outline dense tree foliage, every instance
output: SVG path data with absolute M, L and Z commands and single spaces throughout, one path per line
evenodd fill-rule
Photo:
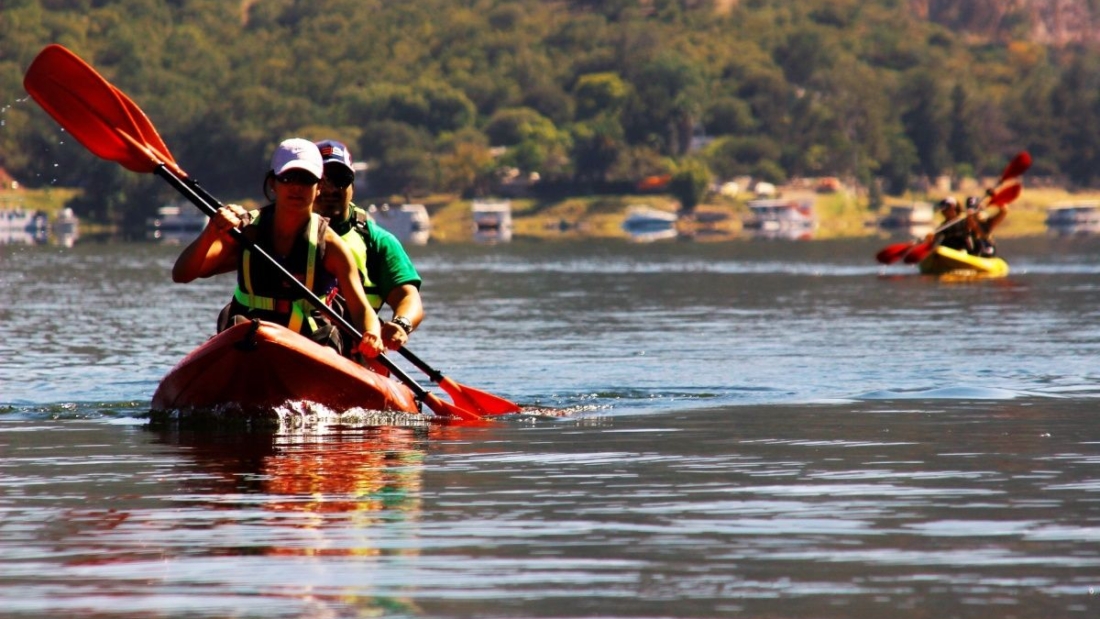
M 537 175 L 549 186 L 579 191 L 669 173 L 685 206 L 699 201 L 700 183 L 746 174 L 772 181 L 807 175 L 836 176 L 897 192 L 930 175 L 971 173 L 995 175 L 1011 153 L 1030 148 L 1036 170 L 1081 185 L 1095 183 L 1100 158 L 1100 52 L 1085 48 L 1048 48 L 1023 39 L 1024 26 L 993 33 L 954 32 L 913 15 L 909 3 L 892 0 L 617 0 L 613 1 L 479 0 L 166 0 L 7 0 L 0 15 L 0 91 L 10 94 L 0 117 L 0 165 L 26 184 L 85 187 L 79 212 L 106 219 L 140 221 L 171 195 L 167 187 L 95 159 L 66 136 L 21 90 L 22 74 L 47 43 L 62 43 L 88 61 L 146 110 L 181 165 L 217 196 L 256 197 L 271 148 L 284 137 L 337 138 L 351 145 L 357 158 L 368 162 L 372 192 L 411 197 L 438 189 L 476 196 L 491 192 L 502 168 Z

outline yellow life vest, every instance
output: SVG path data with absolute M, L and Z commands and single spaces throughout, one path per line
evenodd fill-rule
M 284 283 L 286 278 L 265 259 L 256 259 L 251 250 L 243 248 L 238 270 L 238 285 L 234 292 L 234 300 L 248 309 L 287 315 L 286 326 L 293 331 L 308 334 L 317 329 L 316 320 L 311 316 L 312 302 L 294 288 L 289 289 L 289 296 L 273 294 L 278 288 L 275 282 Z M 319 296 L 324 297 L 328 291 L 318 289 L 317 268 L 326 220 L 316 214 L 312 214 L 306 227 L 304 256 L 292 254 L 288 259 L 292 265 L 304 262 L 304 267 L 297 275 L 294 268 L 286 269 L 297 276 L 304 275 L 304 285 Z M 252 225 L 258 226 L 264 209 L 254 213 Z M 331 282 L 321 287 L 331 287 Z
M 367 266 L 368 250 L 366 239 L 367 213 L 358 207 L 352 206 L 351 227 L 340 237 L 348 246 L 354 257 L 356 265 L 368 303 L 377 313 L 382 307 L 384 300 L 380 295 L 376 284 L 372 282 Z

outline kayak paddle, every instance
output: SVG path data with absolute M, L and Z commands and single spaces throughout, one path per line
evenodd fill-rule
M 44 48 L 32 62 L 24 78 L 24 88 L 45 111 L 92 153 L 104 159 L 113 161 L 132 171 L 157 174 L 209 216 L 215 215 L 222 204 L 205 192 L 177 165 L 160 136 L 142 110 L 83 60 L 61 45 L 54 44 Z M 231 232 L 239 243 L 271 263 L 298 291 L 337 325 L 358 340 L 362 338 L 361 333 L 268 254 L 248 239 L 239 228 Z M 482 420 L 482 416 L 468 409 L 445 402 L 422 387 L 383 354 L 375 359 L 407 386 L 439 416 L 470 421 Z
M 968 213 L 963 213 L 942 225 L 934 231 L 930 238 L 912 248 L 904 257 L 904 262 L 908 264 L 916 264 L 925 259 L 934 249 L 938 241 L 937 235 L 947 229 L 960 223 L 968 217 Z M 1015 200 L 1021 192 L 1022 186 L 1017 183 L 1004 188 L 992 196 L 991 207 L 999 208 Z
M 508 400 L 496 395 L 458 383 L 434 369 L 405 347 L 400 347 L 398 352 L 426 374 L 456 402 L 465 408 L 476 411 L 482 415 L 497 415 L 520 412 L 520 406 Z
M 398 352 L 422 371 L 434 382 L 440 386 L 457 404 L 466 409 L 474 411 L 482 415 L 498 415 L 522 412 L 520 406 L 504 398 L 476 388 L 461 384 L 445 376 L 439 371 L 430 366 L 406 347 L 399 347 Z M 337 298 L 343 302 L 343 297 L 337 294 Z
M 914 241 L 892 244 L 879 251 L 876 255 L 876 260 L 883 264 L 891 264 L 905 257 L 907 263 L 919 262 L 921 260 L 910 260 L 909 256 L 921 246 L 930 244 L 927 240 L 923 242 Z M 1006 182 L 1023 174 L 1030 168 L 1032 161 L 1030 154 L 1026 151 L 1020 151 L 1007 165 L 994 187 L 998 187 Z M 1019 184 L 996 191 L 992 188 L 986 190 L 985 198 L 989 198 L 992 203 L 999 205 L 1007 204 L 1014 200 L 1020 193 Z M 965 218 L 965 214 L 940 226 L 932 232 L 933 237 Z M 930 245 L 926 250 L 921 250 L 925 257 L 931 249 Z

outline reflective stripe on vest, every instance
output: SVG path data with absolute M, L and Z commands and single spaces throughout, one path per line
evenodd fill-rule
M 238 286 L 234 292 L 234 300 L 251 309 L 290 314 L 287 329 L 300 333 L 303 324 L 307 324 L 311 332 L 318 328 L 310 313 L 313 304 L 307 299 L 301 298 L 292 300 L 267 297 L 254 294 L 251 276 L 251 266 L 252 252 L 246 248 L 243 253 L 241 263 L 242 275 L 245 291 Z M 312 291 L 314 282 L 319 240 L 320 215 L 311 214 L 307 236 L 308 242 L 305 286 Z

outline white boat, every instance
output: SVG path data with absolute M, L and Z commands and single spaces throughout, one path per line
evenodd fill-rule
M 48 237 L 48 217 L 44 211 L 30 211 L 20 208 L 7 210 L 0 210 L 0 244 L 35 244 L 45 242 Z
M 877 223 L 880 228 L 891 232 L 894 236 L 912 238 L 923 237 L 934 229 L 935 209 L 931 203 L 923 202 L 914 202 L 913 204 L 892 206 L 887 215 L 881 218 Z
M 814 212 L 812 199 L 759 199 L 747 202 L 751 213 L 743 222 L 743 228 L 755 237 L 764 238 L 789 239 L 793 240 L 811 238 L 817 226 L 817 220 Z
M 404 204 L 398 207 L 385 204 L 380 206 L 372 205 L 366 210 L 377 224 L 391 233 L 404 243 L 419 245 L 426 244 L 430 236 L 430 217 L 426 208 L 423 204 Z
M 675 213 L 643 205 L 632 205 L 627 208 L 626 217 L 622 224 L 622 228 L 634 241 L 645 242 L 675 238 L 679 235 L 675 225 L 679 216 Z
M 921 225 L 931 225 L 935 216 L 934 206 L 930 203 L 924 202 L 916 202 L 912 204 L 892 206 L 888 214 L 879 220 L 879 226 L 886 229 L 903 228 L 909 228 Z
M 147 220 L 146 236 L 150 239 L 178 243 L 189 242 L 196 237 L 204 228 L 209 220 L 205 214 L 197 208 L 187 203 L 180 205 L 167 205 L 159 208 L 156 216 Z
M 51 233 L 60 244 L 67 247 L 72 247 L 79 236 L 79 219 L 70 207 L 64 207 L 58 214 L 51 225 Z
M 1100 233 L 1100 202 L 1077 202 L 1075 203 L 1059 203 L 1049 207 L 1045 222 L 1049 231 L 1060 236 L 1085 235 Z
M 472 205 L 472 212 L 474 227 L 474 240 L 481 242 L 503 242 L 510 241 L 512 236 L 512 224 L 511 201 L 474 201 Z
M 14 231 L 35 233 L 40 230 L 45 230 L 47 226 L 47 215 L 42 211 L 30 211 L 20 208 L 9 210 L 0 210 L 0 230 L 5 231 Z
M 633 233 L 639 233 L 666 230 L 675 226 L 679 216 L 675 213 L 643 205 L 632 205 L 627 208 L 626 217 L 622 224 L 623 230 Z

